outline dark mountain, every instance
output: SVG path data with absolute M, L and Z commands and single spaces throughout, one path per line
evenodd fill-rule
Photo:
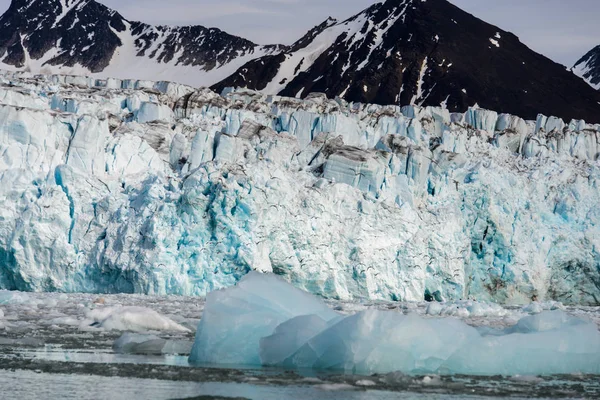
M 482 21 L 443 0 L 391 0 L 376 4 L 346 21 L 327 20 L 290 46 L 260 46 L 217 29 L 200 26 L 178 27 L 156 26 L 127 20 L 118 13 L 93 0 L 13 0 L 8 10 L 0 19 L 0 59 L 5 68 L 50 73 L 81 74 L 155 80 L 170 80 L 197 86 L 211 86 L 218 91 L 227 86 L 243 86 L 269 93 L 303 97 L 312 92 L 324 92 L 330 97 L 339 96 L 351 101 L 391 104 L 446 105 L 451 111 L 463 111 L 477 102 L 479 106 L 534 119 L 539 112 L 568 119 L 581 117 L 589 122 L 600 122 L 600 94 L 564 67 L 529 49 L 514 35 Z M 596 55 L 586 65 L 598 65 Z
M 248 63 L 231 76 L 214 86 L 217 91 L 227 86 L 242 86 L 283 95 L 303 97 L 312 92 L 324 92 L 330 97 L 340 96 L 350 101 L 390 104 L 447 105 L 449 109 L 462 111 L 476 103 L 480 106 L 533 119 L 540 113 L 559 116 L 566 119 L 583 118 L 590 122 L 600 122 L 600 94 L 562 66 L 528 48 L 514 35 L 472 16 L 445 0 L 389 0 L 374 5 L 354 17 L 339 23 L 329 20 L 322 24 L 281 54 L 259 58 Z
M 211 84 L 225 77 L 246 61 L 276 50 L 276 46 L 259 46 L 248 40 L 228 34 L 218 29 L 200 26 L 178 27 L 153 26 L 139 22 L 126 21 L 120 14 L 93 0 L 13 0 L 8 10 L 0 19 L 0 55 L 3 63 L 16 68 L 36 70 L 46 69 L 53 72 L 92 73 L 110 72 L 113 76 L 158 80 L 162 78 L 193 84 Z M 202 79 L 211 72 L 214 73 L 207 79 Z M 187 76 L 181 72 L 193 73 Z
M 590 85 L 596 89 L 600 90 L 600 45 L 594 48 L 587 53 L 577 62 L 573 68 L 573 72 L 587 81 Z

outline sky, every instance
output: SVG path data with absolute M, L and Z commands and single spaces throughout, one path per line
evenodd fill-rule
M 298 39 L 312 27 L 322 22 L 329 16 L 342 20 L 355 14 L 374 3 L 374 0 L 166 0 L 96 0 L 122 13 L 125 18 L 155 24 L 182 25 L 198 24 L 218 28 L 261 44 L 283 43 L 289 44 Z M 571 66 L 585 53 L 600 43 L 600 25 L 597 20 L 600 15 L 600 0 L 449 0 L 456 5 L 482 19 L 516 35 L 531 48 L 564 65 Z M 10 0 L 0 0 L 0 9 L 8 8 Z

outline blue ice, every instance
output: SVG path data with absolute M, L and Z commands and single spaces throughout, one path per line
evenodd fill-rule
M 290 285 L 277 277 L 254 272 L 243 278 L 237 286 L 209 294 L 190 358 L 190 362 L 198 364 L 260 365 L 294 369 L 304 368 L 366 374 L 400 371 L 411 374 L 429 373 L 483 375 L 523 375 L 585 373 L 600 374 L 600 333 L 595 324 L 569 315 L 561 311 L 553 311 L 523 318 L 516 325 L 503 329 L 477 329 L 456 318 L 425 318 L 416 314 L 405 315 L 396 311 L 366 310 L 350 316 L 342 316 L 333 311 L 317 298 Z

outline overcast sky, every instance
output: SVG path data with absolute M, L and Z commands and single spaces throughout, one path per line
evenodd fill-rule
M 276 43 L 288 44 L 299 38 L 309 29 L 330 16 L 340 19 L 344 19 L 373 4 L 375 0 L 168 0 L 96 0 L 118 11 L 126 18 L 156 24 L 173 24 L 180 25 L 199 24 L 218 27 L 230 33 L 242 36 L 261 44 Z M 600 0 L 449 0 L 458 6 L 484 20 L 514 33 L 531 48 L 570 67 L 586 52 L 600 43 Z M 8 8 L 9 0 L 0 0 L 2 8 Z

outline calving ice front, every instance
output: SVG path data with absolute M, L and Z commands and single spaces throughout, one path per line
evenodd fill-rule
M 273 272 L 307 292 L 337 299 L 427 300 L 489 300 L 510 304 L 552 299 L 569 304 L 597 305 L 600 298 L 600 219 L 598 125 L 541 116 L 535 122 L 475 107 L 459 114 L 440 107 L 392 106 L 352 103 L 313 94 L 301 100 L 242 90 L 226 90 L 222 96 L 210 91 L 164 82 L 7 73 L 1 78 L 0 133 L 0 288 L 39 291 L 202 295 L 234 284 L 252 270 Z
M 294 288 L 273 275 L 263 275 L 253 272 L 242 279 L 236 287 L 209 294 L 190 358 L 191 363 L 204 363 L 242 365 L 261 365 L 297 369 L 303 368 L 333 370 L 359 374 L 387 373 L 397 371 L 414 374 L 439 373 L 443 374 L 494 375 L 583 373 L 600 374 L 600 333 L 595 324 L 571 316 L 561 311 L 551 311 L 523 318 L 515 325 L 500 329 L 485 327 L 475 328 L 458 319 L 450 318 L 425 318 L 416 314 L 405 315 L 398 311 L 365 310 L 354 315 L 346 316 L 336 313 L 315 297 Z

